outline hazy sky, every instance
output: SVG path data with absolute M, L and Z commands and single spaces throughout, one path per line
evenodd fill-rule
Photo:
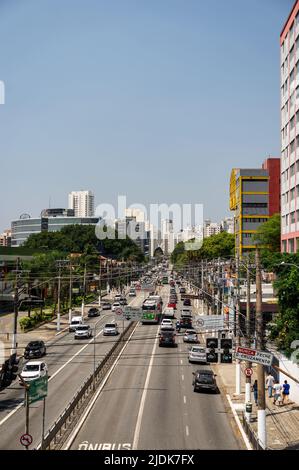
M 25 212 L 37 217 L 51 202 L 51 207 L 67 207 L 67 193 L 72 190 L 91 189 L 96 193 L 96 203 L 115 203 L 117 194 L 126 194 L 129 203 L 204 203 L 204 216 L 219 220 L 229 213 L 229 175 L 232 167 L 258 167 L 267 155 L 280 156 L 280 95 L 279 34 L 294 2 L 287 0 L 0 0 L 0 78 L 5 84 L 5 105 L 0 105 L 0 230 L 10 227 L 10 221 Z

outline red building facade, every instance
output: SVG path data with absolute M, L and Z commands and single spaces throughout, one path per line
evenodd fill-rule
M 281 212 L 280 199 L 280 158 L 276 158 L 268 157 L 263 163 L 262 168 L 268 171 L 269 175 L 269 216 L 276 214 Z

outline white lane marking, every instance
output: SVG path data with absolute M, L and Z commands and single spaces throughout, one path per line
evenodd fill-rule
M 181 358 L 180 363 L 183 364 L 183 360 Z
M 241 424 L 240 420 L 238 416 L 231 400 L 230 395 L 227 394 L 226 397 L 229 403 L 234 416 L 236 422 L 240 431 L 247 449 L 248 450 L 253 450 L 251 446 L 250 442 Z
M 184 375 L 182 373 L 182 379 L 184 382 Z
M 133 441 L 132 450 L 137 450 L 138 445 L 141 426 L 141 422 L 142 420 L 145 402 L 146 397 L 151 373 L 153 364 L 154 356 L 158 340 L 158 335 L 155 340 L 151 355 L 149 366 L 143 391 L 139 408 L 136 425 L 134 435 Z
M 183 397 L 184 404 L 186 404 L 186 396 Z
M 189 436 L 189 428 L 186 424 L 186 435 Z
M 116 366 L 119 361 L 119 359 L 122 354 L 124 350 L 127 346 L 131 338 L 139 324 L 138 322 L 127 340 L 125 344 L 118 355 L 112 366 L 106 375 L 103 381 L 91 402 L 82 417 L 77 426 L 69 438 L 63 449 L 64 450 L 68 450 L 72 444 L 74 440 L 78 434 L 81 428 L 86 420 L 98 397 L 105 385 Z M 40 443 L 39 446 L 37 447 L 40 447 Z

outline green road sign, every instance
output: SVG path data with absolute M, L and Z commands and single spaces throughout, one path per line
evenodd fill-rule
M 47 396 L 48 386 L 48 376 L 44 376 L 46 377 L 41 377 L 30 382 L 29 387 L 28 394 L 29 392 L 29 404 L 30 404 L 43 399 Z

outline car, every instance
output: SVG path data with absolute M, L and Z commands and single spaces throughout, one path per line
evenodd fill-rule
M 71 332 L 75 331 L 76 328 L 83 323 L 82 316 L 75 316 L 73 317 L 72 318 L 69 327 L 69 332 Z
M 110 302 L 104 302 L 101 304 L 102 310 L 111 310 L 112 306 Z
M 116 294 L 114 298 L 114 302 L 118 302 L 122 297 L 122 295 L 120 294 Z
M 171 308 L 175 310 L 176 310 L 176 302 L 170 301 L 169 301 L 167 305 L 167 308 Z
M 188 309 L 181 309 L 181 317 L 184 318 L 182 317 L 187 317 L 192 318 L 192 310 Z
M 135 297 L 136 295 L 136 289 L 135 288 L 131 288 L 129 292 L 129 297 Z
M 113 335 L 117 335 L 119 334 L 118 327 L 116 323 L 106 323 L 103 330 L 103 335 L 106 336 Z
M 76 338 L 74 339 L 89 338 L 92 336 L 92 331 L 90 325 L 85 324 L 81 324 L 76 328 L 74 337 Z
M 116 309 L 121 308 L 121 306 L 120 302 L 114 302 L 112 306 L 112 311 L 113 313 Z
M 207 370 L 203 369 L 204 370 L 198 370 L 195 372 L 193 372 L 193 379 L 192 383 L 194 392 L 201 391 L 210 391 L 216 393 L 218 392 L 218 388 L 216 382 L 215 376 L 217 376 L 211 370 Z
M 180 294 L 186 294 L 186 288 L 182 287 L 181 286 L 179 290 Z
M 176 347 L 177 345 L 175 339 L 176 336 L 175 333 L 174 329 L 169 330 L 165 329 L 165 330 L 160 331 L 159 336 L 159 346 L 169 346 Z
M 46 347 L 44 341 L 32 341 L 30 342 L 29 342 L 24 351 L 24 358 L 26 359 L 35 358 L 39 358 L 45 355 L 46 355 Z
M 184 335 L 183 337 L 183 341 L 189 343 L 198 343 L 198 337 L 196 331 L 192 330 L 186 330 Z
M 173 318 L 175 317 L 175 313 L 173 308 L 169 308 L 167 306 L 163 312 L 163 318 Z
M 95 307 L 91 307 L 88 312 L 88 317 L 96 317 L 100 315 L 100 311 L 99 309 Z
M 127 305 L 127 299 L 124 297 L 122 297 L 119 301 L 120 305 L 123 305 L 121 306 L 126 305 Z
M 163 318 L 161 322 L 161 328 L 163 325 L 172 326 L 173 326 L 173 323 L 171 319 L 169 319 Z
M 188 357 L 189 363 L 195 363 L 193 362 L 199 363 L 203 363 L 203 364 L 207 363 L 206 356 L 206 350 L 204 347 L 200 346 L 192 346 L 189 351 L 189 355 Z
M 186 318 L 181 318 L 180 321 L 180 328 L 183 329 L 191 329 L 193 328 L 192 323 L 192 319 L 189 317 L 184 317 Z
M 190 299 L 186 299 L 183 301 L 183 305 L 186 306 L 191 306 L 191 300 Z
M 22 379 L 26 382 L 29 382 L 38 378 L 40 378 L 48 375 L 48 368 L 46 363 L 42 361 L 28 361 L 23 367 L 21 374 L 20 374 Z

